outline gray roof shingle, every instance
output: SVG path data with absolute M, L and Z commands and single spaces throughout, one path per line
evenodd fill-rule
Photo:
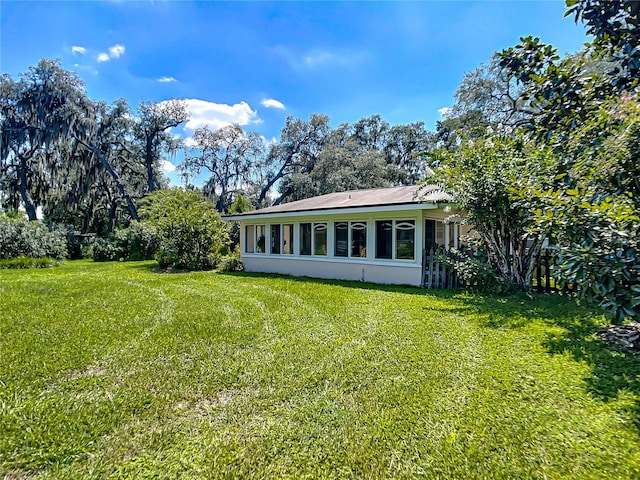
M 406 186 L 337 192 L 265 208 L 260 210 L 233 215 L 235 217 L 246 215 L 274 214 L 323 210 L 381 206 L 447 202 L 453 201 L 453 197 L 437 186 L 431 185 L 416 185 L 412 186 Z

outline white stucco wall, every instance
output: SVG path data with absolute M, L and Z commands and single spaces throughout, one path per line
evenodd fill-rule
M 357 261 L 322 259 L 313 257 L 297 258 L 281 256 L 277 258 L 264 256 L 243 256 L 243 263 L 246 271 L 253 272 L 276 273 L 297 276 L 305 276 L 317 278 L 362 281 L 374 283 L 421 286 L 421 265 L 414 262 L 401 265 L 396 262 L 392 263 Z

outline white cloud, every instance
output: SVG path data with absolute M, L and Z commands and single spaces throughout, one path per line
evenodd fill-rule
M 173 77 L 168 76 L 164 76 L 157 79 L 157 81 L 161 83 L 170 83 L 177 82 L 177 80 Z
M 71 50 L 74 55 L 78 53 L 79 54 L 85 54 L 86 52 L 86 48 L 81 46 L 72 46 Z
M 171 162 L 165 159 L 161 159 L 160 162 L 160 166 L 163 172 L 167 173 L 176 171 L 176 166 Z
M 117 44 L 109 48 L 109 56 L 112 58 L 118 58 L 123 54 L 125 53 L 125 47 L 122 45 Z
M 438 110 L 438 111 L 441 116 L 445 118 L 447 118 L 452 112 L 452 108 L 450 107 L 443 107 Z
M 106 62 L 112 59 L 117 59 L 125 53 L 125 46 L 118 44 L 113 46 L 108 49 L 108 53 L 100 53 L 97 57 L 97 62 Z
M 281 102 L 277 100 L 273 99 L 263 99 L 261 102 L 262 105 L 267 108 L 273 108 L 285 110 L 285 105 Z
M 356 67 L 368 59 L 370 55 L 366 52 L 344 51 L 331 51 L 324 49 L 313 49 L 306 52 L 301 52 L 286 46 L 279 45 L 271 49 L 272 53 L 281 58 L 294 70 L 300 72 L 305 72 L 322 68 L 340 67 L 341 68 L 352 68 Z
M 257 116 L 257 111 L 252 109 L 245 101 L 232 105 L 222 104 L 196 99 L 186 99 L 185 101 L 189 115 L 189 119 L 186 123 L 184 129 L 190 131 L 194 131 L 198 128 L 206 125 L 215 130 L 233 124 L 237 124 L 243 126 L 252 123 L 259 123 L 260 119 Z

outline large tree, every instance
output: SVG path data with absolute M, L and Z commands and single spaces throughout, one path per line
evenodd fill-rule
M 217 197 L 217 208 L 219 212 L 226 211 L 232 202 L 235 195 L 242 191 L 247 184 L 254 180 L 256 166 L 262 161 L 265 147 L 262 137 L 254 132 L 245 132 L 240 126 L 230 125 L 215 131 L 206 126 L 197 129 L 193 136 L 194 147 L 193 153 L 187 156 L 181 168 L 198 176 L 204 169 L 211 175 L 205 184 L 205 189 Z
M 530 37 L 522 38 L 520 44 L 500 53 L 502 67 L 511 72 L 522 86 L 523 100 L 537 109 L 527 126 L 530 135 L 552 147 L 556 160 L 556 170 L 551 184 L 532 192 L 532 199 L 543 203 L 537 214 L 539 225 L 548 225 L 557 254 L 557 274 L 560 280 L 579 284 L 581 296 L 597 301 L 602 307 L 610 311 L 615 321 L 622 321 L 625 317 L 636 318 L 640 317 L 640 258 L 638 254 L 640 231 L 640 193 L 638 160 L 640 156 L 638 119 L 640 115 L 638 92 L 640 65 L 640 34 L 637 2 L 621 1 L 569 0 L 567 13 L 585 22 L 594 39 L 583 54 L 560 59 L 555 48 Z
M 134 131 L 142 149 L 147 178 L 146 192 L 154 192 L 159 186 L 158 171 L 160 170 L 159 163 L 163 154 L 171 154 L 181 147 L 182 143 L 179 137 L 172 135 L 169 130 L 179 125 L 187 120 L 188 114 L 186 102 L 182 100 L 169 100 L 158 103 L 142 101 L 138 109 L 138 116 Z
M 317 114 L 312 114 L 308 121 L 289 117 L 281 131 L 280 138 L 276 143 L 272 145 L 266 157 L 264 179 L 257 203 L 259 207 L 263 205 L 271 189 L 281 180 L 291 178 L 293 174 L 308 173 L 313 169 L 315 162 L 328 140 L 331 130 L 328 116 Z M 291 195 L 293 190 L 286 187 L 280 190 L 280 195 L 273 203 L 278 204 Z

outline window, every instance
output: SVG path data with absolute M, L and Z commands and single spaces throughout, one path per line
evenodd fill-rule
M 294 254 L 293 245 L 293 224 L 283 224 L 282 227 L 282 254 Z
M 327 223 L 314 223 L 313 228 L 313 255 L 327 255 Z
M 366 257 L 367 225 L 365 222 L 351 222 L 351 257 Z
M 270 238 L 271 242 L 270 251 L 271 254 L 280 254 L 281 250 L 281 245 L 280 224 L 272 224 L 270 227 L 271 236 Z
M 415 236 L 415 220 L 404 220 L 402 221 L 396 221 L 395 228 L 396 226 L 396 259 L 404 259 L 413 260 L 415 257 L 415 244 L 414 240 Z
M 256 253 L 266 253 L 265 247 L 266 247 L 265 241 L 266 243 L 266 225 L 256 225 Z
M 392 259 L 392 239 L 393 241 L 392 233 L 393 225 L 391 220 L 385 220 L 383 221 L 376 221 L 376 258 L 387 259 Z
M 311 223 L 301 223 L 300 226 L 300 255 L 311 255 Z
M 395 221 L 389 220 L 376 221 L 376 258 L 383 259 L 388 259 L 415 260 L 415 220 L 399 220 Z
M 349 253 L 349 226 L 347 222 L 336 222 L 335 225 L 335 256 L 340 257 L 347 257 Z
M 255 225 L 245 225 L 245 253 L 253 253 L 255 246 Z

